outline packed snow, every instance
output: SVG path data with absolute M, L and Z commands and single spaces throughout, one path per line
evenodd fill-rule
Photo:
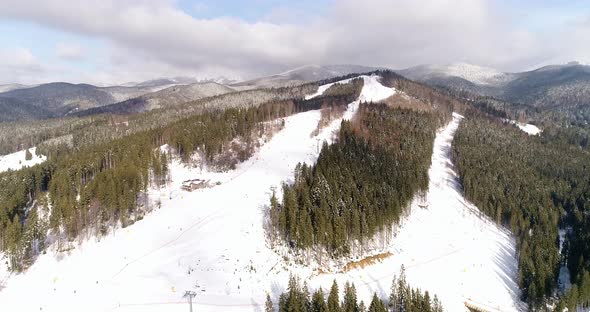
M 312 99 L 321 95 L 328 89 L 332 86 L 336 84 L 345 84 L 351 81 L 352 80 L 358 78 L 356 77 L 348 79 L 338 81 L 333 83 L 330 83 L 319 86 L 317 91 L 314 93 L 310 95 L 305 96 L 306 101 L 307 100 Z
M 541 129 L 536 126 L 532 124 L 518 122 L 514 120 L 504 119 L 508 122 L 515 125 L 521 130 L 529 135 L 539 135 L 542 131 Z
M 332 140 L 341 122 L 336 120 L 314 137 L 309 136 L 315 130 L 320 117 L 320 111 L 310 111 L 286 118 L 285 128 L 278 133 L 252 157 L 231 172 L 213 173 L 201 168 L 189 168 L 175 160 L 170 167 L 172 180 L 166 188 L 149 190 L 158 208 L 133 225 L 117 230 L 98 241 L 88 240 L 66 254 L 57 254 L 53 248 L 42 254 L 27 272 L 9 276 L 3 260 L 0 264 L 0 306 L 19 311 L 185 311 L 188 304 L 182 296 L 187 289 L 198 292 L 193 304 L 197 311 L 259 311 L 263 309 L 266 294 L 270 293 L 276 303 L 280 293 L 285 290 L 290 272 L 309 282 L 311 288 L 328 289 L 335 278 L 342 284 L 346 280 L 355 281 L 360 299 L 368 302 L 373 291 L 386 297 L 393 276 L 405 264 L 408 281 L 414 286 L 438 295 L 448 311 L 466 311 L 464 301 L 469 300 L 510 311 L 517 310 L 516 262 L 513 237 L 482 215 L 463 198 L 450 159 L 450 144 L 461 118 L 458 114 L 436 137 L 429 176 L 431 181 L 427 209 L 412 203 L 412 211 L 389 246 L 385 246 L 393 255 L 380 263 L 344 274 L 319 274 L 308 267 L 293 264 L 269 248 L 263 228 L 264 215 L 273 189 L 279 189 L 282 182 L 292 180 L 294 167 L 300 162 L 314 163 L 318 155 L 318 142 Z M 364 77 L 365 83 L 361 96 L 363 101 L 377 101 L 396 91 L 380 86 L 376 78 Z M 190 192 L 180 191 L 182 181 L 195 178 L 212 180 L 213 187 Z M 352 102 L 343 118 L 351 118 L 358 106 L 359 101 Z
M 518 128 L 526 133 L 530 135 L 537 135 L 541 133 L 543 131 L 536 126 L 531 124 L 527 124 L 517 123 Z
M 32 160 L 26 160 L 26 150 L 22 150 L 15 153 L 2 156 L 0 156 L 0 172 L 11 170 L 17 170 L 21 169 L 25 167 L 30 167 L 42 163 L 46 160 L 46 156 L 42 155 L 36 155 L 36 147 L 29 148 L 29 150 L 32 155 Z
M 311 111 L 286 118 L 285 128 L 278 133 L 249 160 L 239 165 L 236 170 L 225 173 L 210 173 L 185 167 L 176 161 L 170 168 L 173 181 L 168 189 L 153 190 L 151 195 L 160 199 L 162 207 L 147 215 L 143 220 L 103 238 L 100 242 L 87 241 L 67 255 L 56 255 L 53 250 L 41 256 L 26 273 L 9 277 L 0 276 L 0 281 L 6 280 L 5 287 L 0 293 L 0 305 L 17 308 L 21 311 L 66 311 L 70 310 L 103 311 L 185 311 L 187 307 L 182 296 L 185 290 L 198 291 L 196 310 L 235 311 L 252 310 L 258 304 L 263 305 L 265 295 L 275 283 L 282 285 L 287 281 L 288 272 L 271 278 L 267 274 L 280 259 L 276 254 L 267 248 L 262 223 L 264 206 L 268 203 L 272 187 L 278 188 L 282 181 L 290 179 L 296 164 L 303 161 L 313 163 L 317 156 L 317 141 L 331 137 L 338 123 L 334 122 L 316 137 L 310 137 L 320 118 L 320 111 Z M 221 184 L 208 189 L 186 192 L 180 191 L 180 183 L 188 177 L 210 179 Z M 30 292 L 38 294 L 31 298 Z
M 386 87 L 382 85 L 379 81 L 380 77 L 377 75 L 365 76 L 367 75 L 363 75 L 359 78 L 363 79 L 364 83 L 359 99 L 362 102 L 377 102 L 385 99 L 395 94 L 396 90 L 393 88 Z M 350 81 L 359 77 L 354 77 L 348 79 L 326 84 L 319 86 L 317 91 L 313 94 L 305 96 L 305 99 L 311 99 L 321 95 L 328 89 L 332 86 L 336 84 L 345 84 L 350 82 Z

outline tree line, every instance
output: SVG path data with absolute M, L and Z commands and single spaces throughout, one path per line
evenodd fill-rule
M 567 299 L 571 303 L 587 305 L 590 301 L 590 261 L 589 226 L 587 213 L 590 209 L 590 165 L 590 155 L 565 137 L 555 136 L 529 136 L 516 128 L 497 119 L 472 111 L 460 125 L 454 139 L 452 154 L 467 198 L 476 204 L 480 210 L 498 223 L 509 228 L 516 235 L 518 258 L 518 283 L 523 292 L 523 298 L 532 309 L 539 308 L 554 298 L 560 266 L 565 264 L 569 269 L 576 294 L 575 300 Z M 558 231 L 559 227 L 572 230 L 567 234 L 564 251 L 560 254 Z
M 443 307 L 437 296 L 431 297 L 428 291 L 423 292 L 417 288 L 413 288 L 407 282 L 403 265 L 399 277 L 394 276 L 388 299 L 380 299 L 375 292 L 370 302 L 366 303 L 362 300 L 358 300 L 356 289 L 354 283 L 345 282 L 342 300 L 339 296 L 339 287 L 335 280 L 326 296 L 321 287 L 311 294 L 306 283 L 302 285 L 298 277 L 291 276 L 288 283 L 287 292 L 280 294 L 276 310 L 271 298 L 268 294 L 265 305 L 265 312 L 383 312 L 443 312 Z

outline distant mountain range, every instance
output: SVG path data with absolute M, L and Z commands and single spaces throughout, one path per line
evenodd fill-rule
M 552 65 L 543 67 L 530 71 L 515 73 L 505 73 L 488 68 L 465 64 L 454 64 L 443 66 L 422 65 L 398 71 L 398 73 L 410 79 L 415 80 L 431 85 L 466 91 L 495 97 L 509 102 L 525 104 L 540 108 L 556 111 L 570 111 L 578 107 L 590 107 L 590 66 L 575 62 L 562 65 Z
M 308 65 L 282 73 L 241 82 L 222 77 L 211 79 L 199 79 L 187 77 L 162 78 L 141 82 L 129 82 L 119 86 L 101 87 L 85 84 L 51 83 L 34 86 L 29 86 L 14 84 L 0 86 L 0 122 L 31 119 L 40 119 L 76 115 L 80 116 L 104 113 L 135 113 L 196 100 L 206 97 L 218 95 L 236 91 L 297 85 L 313 81 L 331 78 L 348 74 L 372 71 L 377 68 L 354 65 L 330 65 L 326 66 Z
M 196 100 L 207 97 L 224 94 L 235 91 L 234 89 L 214 82 L 206 82 L 204 83 L 195 83 L 187 85 L 176 85 L 154 92 L 141 95 L 127 100 L 112 104 L 93 108 L 86 110 L 74 113 L 74 115 L 81 116 L 108 113 L 126 114 L 131 113 L 137 113 Z
M 27 88 L 33 87 L 38 85 L 26 85 L 14 83 L 12 84 L 6 84 L 0 85 L 0 93 L 7 92 L 13 90 Z
M 269 76 L 262 77 L 242 82 L 231 84 L 230 86 L 237 90 L 244 90 L 260 88 L 280 87 L 291 86 L 313 81 L 322 80 L 345 75 L 352 73 L 363 73 L 376 70 L 381 68 L 356 65 L 306 65 L 285 72 Z
M 9 91 L 0 93 L 0 121 L 10 121 L 26 119 L 40 119 L 66 116 L 78 111 L 99 107 L 115 103 L 140 96 L 144 94 L 158 91 L 172 84 L 155 84 L 147 86 L 141 86 L 127 87 L 123 86 L 99 87 L 87 84 L 76 84 L 57 82 L 34 86 L 12 85 Z
M 163 78 L 140 82 L 131 82 L 118 86 L 100 87 L 87 84 L 53 83 L 31 86 L 16 84 L 0 85 L 0 122 L 28 119 L 40 119 L 76 115 L 87 115 L 103 113 L 135 113 L 236 91 L 264 88 L 272 88 L 290 86 L 356 73 L 370 72 L 380 68 L 357 65 L 306 65 L 281 73 L 240 82 L 221 77 L 214 79 L 200 79 L 185 77 Z M 508 73 L 485 67 L 462 63 L 443 65 L 422 65 L 396 71 L 405 77 L 431 85 L 495 97 L 508 102 L 524 104 L 554 111 L 565 111 L 571 113 L 578 107 L 590 110 L 590 66 L 573 62 L 568 64 L 546 66 L 535 70 L 517 73 Z

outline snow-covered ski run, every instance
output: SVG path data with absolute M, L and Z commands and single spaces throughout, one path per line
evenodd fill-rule
M 398 273 L 402 263 L 406 268 L 407 280 L 414 286 L 438 295 L 447 311 L 466 311 L 465 302 L 469 300 L 505 311 L 518 311 L 518 290 L 515 280 L 517 267 L 514 240 L 508 233 L 480 214 L 477 209 L 463 198 L 450 158 L 451 141 L 462 117 L 454 114 L 453 121 L 437 134 L 429 173 L 430 189 L 427 195 L 428 208 L 420 208 L 417 201 L 412 204 L 412 212 L 404 221 L 392 243 L 383 250 L 393 254 L 382 262 L 345 273 L 319 274 L 304 266 L 290 264 L 268 247 L 263 227 L 264 212 L 273 188 L 279 188 L 282 182 L 292 180 L 293 170 L 298 162 L 314 163 L 318 155 L 318 142 L 331 139 L 342 121 L 336 120 L 314 137 L 310 136 L 320 119 L 320 111 L 310 111 L 286 118 L 285 128 L 278 133 L 249 160 L 239 165 L 236 170 L 224 173 L 214 173 L 186 167 L 175 161 L 171 166 L 172 182 L 167 189 L 151 190 L 151 197 L 160 199 L 162 208 L 155 210 L 140 221 L 126 228 L 117 230 L 99 241 L 86 241 L 66 255 L 48 249 L 26 273 L 9 276 L 3 262 L 0 266 L 0 282 L 4 281 L 4 289 L 0 289 L 0 304 L 18 311 L 187 311 L 188 305 L 182 297 L 186 289 L 198 292 L 193 304 L 197 311 L 262 311 L 267 292 L 275 299 L 285 289 L 290 272 L 309 282 L 310 288 L 328 289 L 335 278 L 341 286 L 347 280 L 355 282 L 359 298 L 368 303 L 373 292 L 384 297 L 388 295 L 393 275 Z M 381 86 L 375 77 L 364 77 L 363 100 L 377 101 L 393 94 L 395 90 Z M 181 182 L 190 178 L 201 178 L 221 183 L 213 187 L 190 192 L 180 191 Z M 350 118 L 358 106 L 357 101 L 351 103 L 344 118 Z
M 31 154 L 31 159 L 27 160 L 26 157 L 26 150 L 22 150 L 8 155 L 0 156 L 0 173 L 5 171 L 12 170 L 19 170 L 26 167 L 31 167 L 38 164 L 42 163 L 48 158 L 43 155 L 36 155 L 36 147 L 33 147 L 28 150 Z

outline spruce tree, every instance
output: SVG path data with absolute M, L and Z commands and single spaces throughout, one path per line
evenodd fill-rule
M 382 301 L 378 298 L 376 294 L 374 294 L 372 298 L 372 300 L 369 306 L 368 312 L 387 312 L 385 306 Z
M 405 272 L 405 268 L 402 263 L 400 270 L 400 277 L 398 278 L 397 295 L 397 311 L 402 312 L 411 312 L 408 310 L 410 298 L 410 291 L 408 285 L 407 287 Z
M 388 304 L 389 309 L 393 311 L 397 311 L 397 304 L 398 298 L 397 291 L 398 285 L 397 280 L 397 276 L 394 275 L 391 286 Z
M 322 289 L 321 288 L 317 290 L 313 294 L 312 298 L 311 309 L 312 312 L 327 312 L 329 311 L 326 303 Z
M 423 299 L 422 310 L 426 312 L 433 312 L 431 306 L 431 299 L 428 291 L 425 291 Z
M 301 302 L 300 307 L 301 305 L 301 311 L 310 311 L 311 309 L 311 300 L 308 286 L 306 281 L 305 281 L 302 289 L 301 290 Z
M 363 300 L 361 300 L 359 304 L 359 306 L 358 311 L 361 312 L 367 312 L 367 309 L 365 304 Z
M 287 295 L 286 293 L 282 293 L 279 298 L 279 312 L 289 312 L 289 306 L 287 300 Z
M 327 305 L 328 309 L 329 312 L 341 312 L 340 307 L 339 293 L 338 286 L 336 282 L 336 280 L 334 280 L 329 293 Z
M 358 312 L 358 307 L 356 294 L 356 290 L 354 284 L 349 284 L 349 282 L 346 282 L 344 288 L 344 294 L 342 311 L 345 312 Z

